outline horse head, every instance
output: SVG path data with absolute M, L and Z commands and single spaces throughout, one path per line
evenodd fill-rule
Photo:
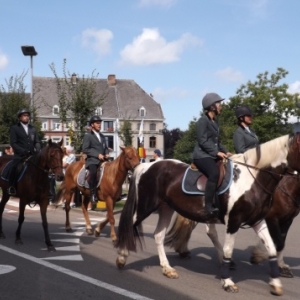
M 64 177 L 63 170 L 62 160 L 63 156 L 63 152 L 61 147 L 63 142 L 63 140 L 62 140 L 58 143 L 52 142 L 51 138 L 50 140 L 49 138 L 47 146 L 43 149 L 45 153 L 45 167 L 47 170 L 51 170 L 51 172 L 55 175 L 55 179 L 58 181 L 62 181 Z
M 298 172 L 299 174 L 300 170 L 300 132 L 296 132 L 296 133 L 290 136 L 289 145 L 289 149 L 287 157 L 288 165 L 290 168 Z
M 136 148 L 132 147 L 133 146 L 125 147 L 120 146 L 120 148 L 125 157 L 125 166 L 127 170 L 134 170 L 134 169 L 140 162 L 140 160 Z

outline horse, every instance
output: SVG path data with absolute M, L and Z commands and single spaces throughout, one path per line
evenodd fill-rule
M 120 147 L 121 153 L 115 160 L 103 163 L 103 172 L 99 186 L 97 188 L 97 193 L 98 199 L 105 200 L 107 212 L 106 219 L 103 221 L 98 223 L 94 231 L 94 235 L 98 237 L 101 231 L 109 221 L 111 228 L 110 234 L 113 244 L 116 240 L 115 221 L 113 210 L 116 202 L 122 194 L 122 186 L 129 170 L 133 170 L 140 162 L 140 161 L 137 151 L 134 147 L 130 146 L 131 147 Z M 86 225 L 86 230 L 87 234 L 92 235 L 93 233 L 91 223 L 88 214 L 87 209 L 90 199 L 90 189 L 80 186 L 77 181 L 78 176 L 80 171 L 85 165 L 84 161 L 79 161 L 69 165 L 66 169 L 64 181 L 63 181 L 58 190 L 56 196 L 56 201 L 61 198 L 65 199 L 65 205 L 66 219 L 65 226 L 66 232 L 72 232 L 69 215 L 71 197 L 77 188 L 82 193 L 83 197 L 82 205 L 81 205 Z
M 219 196 L 220 213 L 218 217 L 214 218 L 207 214 L 204 205 L 204 197 L 200 195 L 190 195 L 182 191 L 182 179 L 189 165 L 176 160 L 165 160 L 159 161 L 150 166 L 141 176 L 136 176 L 135 171 L 132 177 L 126 202 L 120 217 L 117 247 L 119 252 L 116 261 L 117 267 L 121 269 L 125 266 L 129 251 L 137 251 L 137 241 L 142 249 L 142 221 L 154 212 L 158 211 L 158 222 L 154 234 L 163 274 L 169 278 L 179 278 L 178 274 L 175 269 L 170 266 L 164 250 L 164 239 L 167 227 L 170 223 L 174 210 L 183 216 L 196 222 L 213 223 L 222 222 L 226 227 L 226 231 L 223 249 L 223 259 L 221 267 L 221 280 L 222 286 L 225 291 L 236 293 L 239 289 L 230 277 L 229 272 L 234 243 L 239 228 L 243 225 L 252 227 L 256 233 L 266 246 L 268 251 L 270 268 L 270 279 L 269 284 L 271 293 L 277 295 L 283 295 L 283 288 L 280 280 L 275 247 L 264 219 L 270 207 L 270 196 L 285 172 L 287 167 L 299 172 L 300 168 L 300 132 L 295 134 L 285 135 L 260 145 L 242 154 L 236 154 L 230 157 L 234 165 L 234 178 L 228 190 Z M 135 214 L 135 221 L 132 219 Z
M 16 195 L 19 199 L 19 208 L 18 227 L 16 233 L 16 244 L 23 244 L 21 237 L 21 228 L 24 221 L 25 220 L 24 213 L 26 205 L 31 205 L 31 203 L 39 204 L 45 238 L 45 242 L 49 251 L 55 251 L 55 247 L 52 245 L 49 234 L 47 218 L 46 213 L 47 213 L 49 188 L 49 172 L 52 173 L 57 181 L 61 181 L 64 177 L 62 163 L 63 152 L 61 148 L 62 144 L 62 139 L 59 143 L 55 143 L 50 139 L 47 144 L 40 152 L 36 153 L 25 160 L 24 164 L 24 168 L 16 186 Z M 2 228 L 2 217 L 5 206 L 10 197 L 8 191 L 9 183 L 1 175 L 0 180 L 0 186 L 2 189 L 2 198 L 0 204 L 0 238 L 6 238 Z M 14 159 L 14 156 L 2 156 L 0 159 L 0 175 L 7 165 Z
M 271 206 L 265 218 L 268 228 L 270 234 L 276 247 L 280 277 L 292 278 L 293 276 L 290 266 L 285 263 L 283 257 L 283 252 L 287 235 L 290 227 L 292 225 L 294 218 L 300 213 L 300 179 L 298 175 L 288 171 L 276 187 L 272 197 Z M 175 251 L 179 253 L 180 257 L 185 258 L 190 256 L 190 252 L 187 245 L 192 232 L 198 223 L 188 219 L 178 214 L 174 218 L 173 223 L 165 238 L 165 245 L 175 249 Z M 218 235 L 216 230 L 214 224 L 206 224 L 206 230 L 207 234 L 215 246 L 218 254 L 219 261 L 222 262 L 222 256 L 223 254 L 222 247 L 218 239 Z M 260 243 L 252 248 L 252 254 L 250 260 L 252 264 L 258 264 L 267 258 L 266 248 Z M 231 269 L 235 269 L 235 265 L 232 261 Z

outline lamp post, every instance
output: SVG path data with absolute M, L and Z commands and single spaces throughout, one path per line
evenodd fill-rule
M 21 46 L 22 51 L 24 56 L 30 56 L 31 62 L 30 64 L 31 68 L 31 89 L 30 106 L 30 110 L 33 111 L 33 56 L 36 56 L 38 54 L 35 49 L 34 46 Z

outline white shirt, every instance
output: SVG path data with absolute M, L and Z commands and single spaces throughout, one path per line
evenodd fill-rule
M 101 139 L 100 135 L 97 131 L 93 130 L 94 134 L 96 135 L 100 142 L 101 144 Z
M 26 133 L 27 135 L 28 133 L 28 124 L 23 124 L 21 121 L 21 124 L 23 127 Z

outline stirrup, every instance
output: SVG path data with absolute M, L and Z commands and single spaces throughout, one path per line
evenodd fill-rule
M 12 195 L 16 195 L 16 190 L 14 186 L 10 186 L 8 189 L 8 194 L 14 196 Z

